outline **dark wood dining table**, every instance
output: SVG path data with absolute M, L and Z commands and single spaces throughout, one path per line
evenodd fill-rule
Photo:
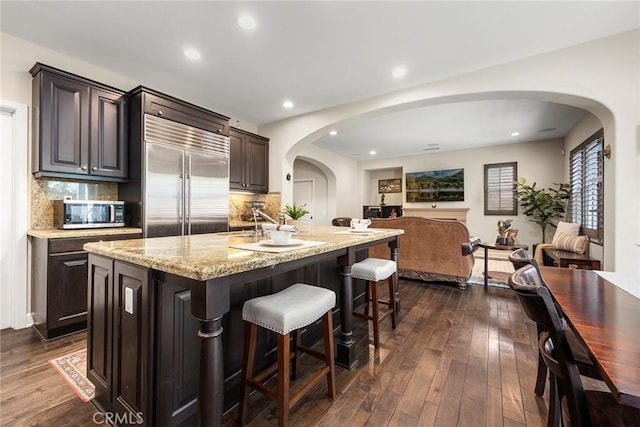
M 541 273 L 555 301 L 562 310 L 569 325 L 586 347 L 592 360 L 601 372 L 604 380 L 617 400 L 622 404 L 640 409 L 640 299 L 613 284 L 593 271 L 553 267 L 541 267 Z

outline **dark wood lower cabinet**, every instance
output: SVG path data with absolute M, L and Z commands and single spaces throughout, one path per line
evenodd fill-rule
M 200 322 L 192 315 L 191 286 L 199 286 L 198 282 L 91 254 L 89 258 L 89 294 L 88 377 L 96 386 L 96 400 L 99 408 L 133 424 L 152 426 L 197 426 L 197 394 Z M 335 259 L 262 279 L 230 285 L 230 310 L 223 316 L 224 412 L 231 410 L 239 400 L 243 350 L 244 324 L 241 317 L 242 306 L 247 299 L 277 292 L 297 282 L 309 283 L 334 289 L 339 300 L 340 271 Z M 258 346 L 261 356 L 256 358 L 256 369 L 260 370 L 275 362 L 276 337 L 267 331 L 259 328 Z M 303 344 L 310 346 L 322 338 L 322 323 L 320 319 L 302 333 Z M 339 302 L 333 315 L 335 324 L 339 326 Z M 364 285 L 353 294 L 363 295 Z
M 128 235 L 105 235 L 92 237 L 64 238 L 51 239 L 31 237 L 31 265 L 33 287 L 31 296 L 34 321 L 34 327 L 43 338 L 47 340 L 87 328 L 87 294 L 88 254 L 82 248 L 85 243 L 102 240 L 118 240 L 130 238 L 140 238 L 140 234 Z

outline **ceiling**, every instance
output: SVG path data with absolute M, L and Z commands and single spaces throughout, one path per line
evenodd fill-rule
M 524 58 L 640 27 L 640 2 L 551 1 L 513 2 L 350 1 L 222 2 L 205 1 L 117 2 L 89 1 L 76 2 L 44 1 L 15 2 L 3 0 L 0 5 L 2 31 L 120 74 L 158 90 L 224 114 L 259 125 Z M 415 154 L 438 144 L 439 151 L 560 137 L 582 117 L 583 112 L 570 107 L 524 99 L 506 99 L 439 105 L 389 114 L 341 129 L 337 135 L 322 137 L 316 144 L 348 156 L 363 158 L 376 149 L 378 158 L 386 156 L 384 147 L 401 139 L 404 152 L 395 145 L 392 156 Z M 244 30 L 237 25 L 237 17 L 249 13 L 258 21 L 255 30 Z M 200 50 L 202 59 L 190 62 L 182 53 L 187 46 Z M 390 73 L 397 65 L 407 68 L 407 76 L 396 80 Z M 295 107 L 288 109 L 281 107 L 284 100 L 291 100 Z

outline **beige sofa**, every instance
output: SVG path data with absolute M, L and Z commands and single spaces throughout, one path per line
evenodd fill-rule
M 437 220 L 418 217 L 405 216 L 397 218 L 372 220 L 371 228 L 386 228 L 403 229 L 405 233 L 400 238 L 398 261 L 398 271 L 400 277 L 428 281 L 444 281 L 455 282 L 459 288 L 466 288 L 467 282 L 471 275 L 474 262 L 473 252 L 478 239 L 470 238 L 468 230 L 463 223 L 451 220 Z M 380 245 L 370 249 L 369 257 L 389 258 L 389 250 L 387 245 Z M 463 255 L 463 246 L 465 251 L 469 255 Z

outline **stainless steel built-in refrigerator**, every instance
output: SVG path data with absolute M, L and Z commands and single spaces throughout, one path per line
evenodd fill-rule
M 229 141 L 228 137 L 151 115 L 144 114 L 144 172 L 142 178 L 143 188 L 143 229 L 145 237 L 185 235 L 228 231 L 229 197 Z

